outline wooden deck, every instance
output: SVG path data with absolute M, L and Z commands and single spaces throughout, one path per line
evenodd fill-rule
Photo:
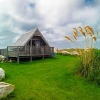
M 43 58 L 48 56 L 52 56 L 54 53 L 54 47 L 46 47 L 40 46 L 42 47 L 32 46 L 8 46 L 7 49 L 0 49 L 0 54 L 6 56 L 7 60 L 9 60 L 11 58 L 17 58 L 17 62 L 19 62 L 19 59 L 22 58 L 30 58 L 32 61 L 32 58 L 39 57 L 43 57 Z
M 7 56 L 9 57 L 13 57 L 26 56 L 33 56 L 46 55 L 52 55 L 53 52 L 54 54 L 54 47 L 41 47 L 31 46 L 33 47 L 29 46 L 8 46 L 7 49 Z

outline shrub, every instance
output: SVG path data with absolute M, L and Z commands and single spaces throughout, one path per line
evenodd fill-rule
M 2 55 L 0 55 L 0 62 L 4 63 L 2 62 L 4 62 L 6 57 Z
M 98 85 L 100 85 L 100 50 L 98 50 L 94 49 L 94 51 L 93 49 L 94 53 L 93 57 L 94 55 L 93 60 L 93 68 L 90 75 L 90 80 L 94 82 Z
M 78 39 L 76 38 L 80 35 L 78 34 L 80 32 L 84 37 L 85 44 L 85 48 L 82 52 L 81 49 L 79 50 L 80 54 L 79 59 L 80 57 L 80 64 L 78 69 L 78 73 L 83 76 L 83 77 L 88 78 L 91 80 L 95 81 L 99 86 L 100 82 L 100 50 L 94 49 L 93 48 L 93 41 L 94 43 L 97 39 L 98 33 L 97 31 L 97 34 L 94 34 L 94 32 L 92 28 L 93 27 L 87 26 L 83 28 L 79 27 L 79 32 L 78 31 L 76 28 L 72 28 L 74 29 L 73 33 L 73 37 L 76 41 Z M 64 37 L 71 42 L 73 42 L 73 40 L 67 36 Z
M 94 49 L 92 49 L 92 50 L 88 52 L 84 52 L 82 56 L 81 54 L 80 60 L 80 64 L 78 68 L 78 71 L 80 75 L 88 79 L 93 82 L 94 82 L 98 85 L 100 85 L 100 50 Z

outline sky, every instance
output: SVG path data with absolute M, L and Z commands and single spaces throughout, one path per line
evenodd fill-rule
M 98 34 L 100 34 L 100 0 L 0 0 L 0 48 L 5 48 L 8 46 L 12 46 L 17 39 L 23 34 L 28 31 L 38 28 L 46 39 L 50 45 L 56 48 L 75 48 L 84 47 L 84 39 L 81 35 L 78 39 L 78 40 L 73 43 L 71 43 L 64 38 L 65 35 L 68 35 L 70 38 L 72 34 L 72 28 L 76 27 L 75 28 L 87 26 L 87 25 L 93 27 L 95 34 L 98 30 Z M 94 45 L 96 48 L 100 48 L 100 35 L 98 35 L 98 38 L 96 43 L 94 43 Z

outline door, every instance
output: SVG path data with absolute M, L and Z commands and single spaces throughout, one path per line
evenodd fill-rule
M 40 47 L 40 41 L 38 40 L 36 41 L 35 42 L 35 46 Z

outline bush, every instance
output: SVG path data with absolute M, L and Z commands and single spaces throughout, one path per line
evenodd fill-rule
M 4 62 L 4 61 L 6 57 L 2 55 L 0 55 L 0 62 Z
M 94 82 L 98 85 L 100 85 L 100 50 L 96 49 L 91 49 L 91 50 L 87 52 L 85 50 L 83 53 L 80 57 L 80 64 L 78 69 L 78 73 L 82 76 L 88 79 L 93 82 Z
M 100 69 L 100 50 L 96 49 L 94 49 L 93 52 L 93 68 L 96 69 Z
M 93 53 L 92 49 L 88 51 L 86 50 L 85 49 L 80 57 L 80 63 L 78 71 L 80 74 L 81 75 L 85 77 L 85 78 L 89 77 L 90 74 L 92 69 L 92 66 L 93 62 L 92 64 L 93 60 Z
M 90 77 L 90 79 L 89 80 L 96 83 L 98 85 L 100 85 L 100 69 L 94 69 L 91 74 Z
M 100 50 L 94 49 L 94 53 L 93 62 L 93 68 L 90 75 L 90 80 L 93 81 L 98 85 L 100 85 Z

